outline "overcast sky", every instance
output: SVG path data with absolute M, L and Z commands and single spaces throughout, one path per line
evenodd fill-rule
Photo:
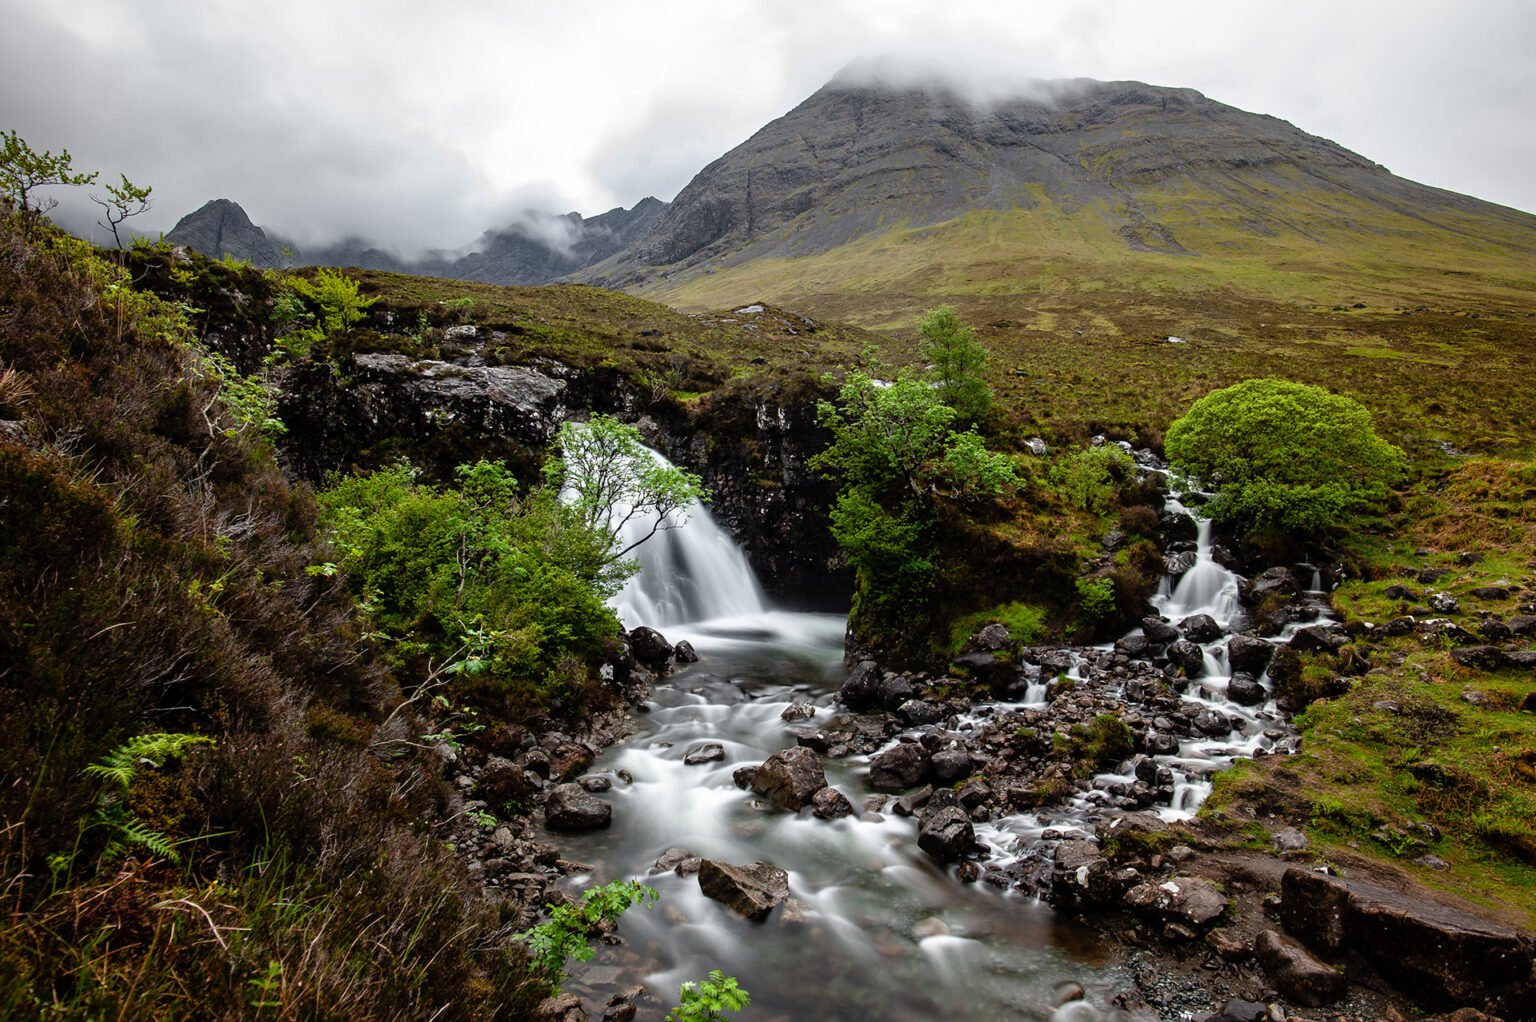
M 916 56 L 971 76 L 1124 79 L 1191 88 L 1238 107 L 1281 117 L 1419 181 L 1536 213 L 1536 5 L 1527 0 L 1208 2 L 1117 0 L 509 0 L 498 2 L 395 0 L 0 1 L 0 129 L 14 128 L 36 148 L 69 148 L 78 166 L 154 186 L 155 208 L 138 223 L 161 231 L 212 197 L 236 199 L 256 222 L 304 242 L 355 232 L 403 249 L 462 246 L 526 208 L 594 214 L 651 195 L 670 200 L 698 170 L 795 105 L 857 57 Z

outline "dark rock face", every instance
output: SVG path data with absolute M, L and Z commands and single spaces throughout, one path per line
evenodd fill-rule
M 1132 910 L 1165 921 L 1182 923 L 1197 930 L 1213 925 L 1226 910 L 1226 899 L 1209 880 L 1198 877 L 1176 876 L 1169 880 L 1158 883 L 1142 883 L 1126 894 L 1125 903 Z
M 1255 956 L 1279 992 L 1288 999 L 1307 1007 L 1322 1007 L 1341 999 L 1347 991 L 1347 982 L 1344 976 L 1316 959 L 1301 946 L 1272 930 L 1264 930 L 1255 940 Z
M 849 674 L 838 692 L 838 699 L 851 710 L 863 710 L 876 705 L 879 697 L 879 686 L 882 674 L 878 664 L 873 661 L 865 660 L 857 664 Z
M 1196 614 L 1181 620 L 1179 627 L 1184 637 L 1192 642 L 1201 643 L 1213 642 L 1222 636 L 1222 630 L 1219 624 L 1208 614 Z
M 698 877 L 701 890 L 707 897 L 720 902 L 741 916 L 756 921 L 764 920 L 775 906 L 787 900 L 789 896 L 788 873 L 782 869 L 762 862 L 742 866 L 706 859 L 701 862 Z
M 552 790 L 545 805 L 546 825 L 553 831 L 580 832 L 605 828 L 611 824 L 612 809 L 610 805 L 585 791 L 579 784 L 568 783 L 559 785 Z
M 252 223 L 241 206 L 229 199 L 215 199 L 180 219 L 165 238 L 173 245 L 181 245 L 214 259 L 227 256 L 251 262 L 255 267 L 272 268 L 281 265 L 281 257 L 277 247 L 268 238 L 263 230 Z
M 1167 655 L 1169 660 L 1183 669 L 1186 675 L 1192 678 L 1200 676 L 1204 671 L 1204 652 L 1202 648 L 1189 640 L 1182 639 L 1170 645 L 1167 651 Z
M 1235 673 L 1230 680 L 1227 691 L 1228 697 L 1234 702 L 1240 705 L 1251 706 L 1259 705 L 1265 701 L 1267 694 L 1262 685 L 1252 675 L 1243 673 Z
M 1149 616 L 1142 619 L 1142 625 L 1146 638 L 1152 643 L 1161 645 L 1176 641 L 1181 637 L 1178 629 L 1171 624 L 1156 616 Z
M 1274 650 L 1273 645 L 1262 639 L 1236 633 L 1227 642 L 1228 663 L 1234 672 L 1241 672 L 1255 676 L 1261 675 L 1267 667 Z
M 902 743 L 872 757 L 870 761 L 870 783 L 877 791 L 898 792 L 915 786 L 923 781 L 929 773 L 929 759 L 920 746 L 914 743 Z
M 674 656 L 674 646 L 656 629 L 646 626 L 639 626 L 629 632 L 629 646 L 636 659 L 642 663 L 654 668 L 665 664 Z
M 1288 601 L 1301 593 L 1301 585 L 1292 570 L 1287 567 L 1279 566 L 1268 568 L 1242 585 L 1241 596 L 1244 602 L 1250 605 L 1256 604 L 1270 597 L 1276 597 Z
M 1531 937 L 1450 907 L 1358 881 L 1340 879 L 1292 867 L 1282 877 L 1280 919 L 1286 930 L 1335 960 L 1360 958 L 1407 993 L 1433 1007 L 1444 1008 L 1489 1002 L 1525 1007 L 1508 1018 L 1536 1019 L 1536 988 L 1533 984 L 1533 968 L 1536 964 L 1536 943 Z
M 947 863 L 957 860 L 967 853 L 975 843 L 974 827 L 967 813 L 958 806 L 950 806 L 931 813 L 923 820 L 919 834 L 919 848 L 940 862 Z
M 751 782 L 752 790 L 762 795 L 781 808 L 796 813 L 811 802 L 816 793 L 827 787 L 825 774 L 818 756 L 811 748 L 797 746 L 774 753 L 756 772 Z

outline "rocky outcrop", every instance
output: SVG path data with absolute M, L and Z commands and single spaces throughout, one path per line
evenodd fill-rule
M 215 199 L 180 219 L 166 236 L 166 240 L 174 245 L 184 246 L 215 260 L 228 256 L 265 269 L 281 265 L 280 253 L 262 229 L 253 224 L 241 206 L 228 199 Z
M 1287 931 L 1336 962 L 1363 964 L 1423 1003 L 1444 1009 L 1471 1004 L 1511 1021 L 1536 1019 L 1536 943 L 1531 937 L 1452 907 L 1360 881 L 1347 880 L 1293 867 L 1282 878 L 1280 918 Z
M 705 858 L 700 864 L 698 879 L 702 893 L 747 919 L 758 921 L 765 920 L 774 907 L 787 900 L 789 896 L 788 873 L 783 869 L 761 862 L 740 866 Z
M 1254 954 L 1277 990 L 1289 1000 L 1307 1007 L 1322 1007 L 1341 999 L 1347 991 L 1347 982 L 1344 976 L 1318 960 L 1297 943 L 1271 930 L 1265 930 L 1255 939 Z
M 828 786 L 819 757 L 812 749 L 798 746 L 776 752 L 756 771 L 751 782 L 752 790 L 762 795 L 775 805 L 790 812 L 797 812 L 810 803 L 816 794 Z
M 580 832 L 606 828 L 611 824 L 612 809 L 609 804 L 593 796 L 577 783 L 565 783 L 557 786 L 551 791 L 545 805 L 546 824 L 551 831 Z

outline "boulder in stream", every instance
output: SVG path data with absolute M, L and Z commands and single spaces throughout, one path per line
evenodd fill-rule
M 611 824 L 612 809 L 609 804 L 593 796 L 576 783 L 565 783 L 557 786 L 552 790 L 545 805 L 545 817 L 548 828 L 555 831 L 580 832 L 606 828 Z
M 1137 885 L 1124 896 L 1126 906 L 1139 913 L 1167 922 L 1181 923 L 1196 930 L 1201 930 L 1213 924 L 1226 911 L 1226 899 L 1211 881 L 1200 877 L 1176 876 L 1161 882 L 1148 882 Z
M 797 812 L 811 802 L 817 792 L 828 786 L 819 757 L 811 748 L 796 746 L 776 752 L 756 771 L 751 782 L 752 790 L 770 800 L 774 805 L 791 812 Z
M 754 921 L 763 921 L 774 908 L 789 898 L 788 873 L 782 869 L 760 861 L 741 866 L 704 858 L 701 863 L 698 875 L 701 890 L 704 895 L 723 904 L 737 914 Z
M 923 818 L 918 841 L 920 848 L 939 862 L 946 863 L 957 860 L 969 852 L 975 843 L 974 827 L 967 813 L 957 805 L 939 809 Z
M 1197 677 L 1204 672 L 1204 651 L 1199 645 L 1186 639 L 1180 639 L 1169 646 L 1167 652 L 1168 660 L 1182 669 L 1187 676 L 1192 678 Z
M 879 687 L 883 672 L 875 661 L 865 660 L 857 664 L 851 671 L 838 692 L 838 699 L 851 710 L 863 710 L 873 707 L 879 699 Z
M 674 655 L 675 647 L 656 629 L 640 625 L 629 632 L 629 646 L 635 658 L 643 664 L 655 668 L 666 664 Z
M 916 786 L 926 778 L 929 772 L 929 757 L 918 743 L 903 742 L 872 757 L 870 761 L 870 783 L 877 791 L 898 792 Z
M 1260 675 L 1267 667 L 1274 650 L 1272 644 L 1260 638 L 1236 633 L 1227 642 L 1228 663 L 1234 672 L 1241 672 L 1256 676 Z
M 1180 623 L 1179 628 L 1185 638 L 1196 643 L 1203 643 L 1214 642 L 1222 636 L 1223 630 L 1216 620 L 1209 614 L 1200 613 L 1186 617 Z

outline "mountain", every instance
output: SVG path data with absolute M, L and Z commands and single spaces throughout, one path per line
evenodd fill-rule
M 561 215 L 530 211 L 512 225 L 486 231 L 476 245 L 461 253 L 432 252 L 413 260 L 380 248 L 358 235 L 320 246 L 304 247 L 254 225 L 239 204 L 226 199 L 213 200 L 180 220 L 166 239 L 217 259 L 228 254 L 263 268 L 283 265 L 283 249 L 293 253 L 285 262 L 298 265 L 345 266 L 511 285 L 541 284 L 580 270 L 627 248 L 653 225 L 667 205 L 650 196 L 628 209 L 619 208 L 588 218 L 574 212 Z
M 980 102 L 943 85 L 895 86 L 844 74 L 701 171 L 631 248 L 576 274 L 575 279 L 632 290 L 686 307 L 719 307 L 759 298 L 873 324 L 937 298 L 960 300 L 1111 287 L 1233 289 L 1272 300 L 1334 301 L 1328 281 L 1349 280 L 1349 294 L 1412 296 L 1431 277 L 1480 278 L 1484 294 L 1527 303 L 1536 280 L 1536 217 L 1394 176 L 1364 157 L 1273 117 L 1245 112 L 1186 89 L 1082 79 L 1041 83 L 1016 98 Z M 1446 280 L 1430 279 L 1429 293 L 1444 292 Z
M 197 210 L 182 217 L 166 236 L 166 240 L 177 245 L 183 245 L 212 258 L 231 257 L 249 262 L 259 267 L 274 267 L 280 265 L 280 253 L 262 229 L 253 224 L 241 206 L 231 200 L 222 198 L 210 201 Z

